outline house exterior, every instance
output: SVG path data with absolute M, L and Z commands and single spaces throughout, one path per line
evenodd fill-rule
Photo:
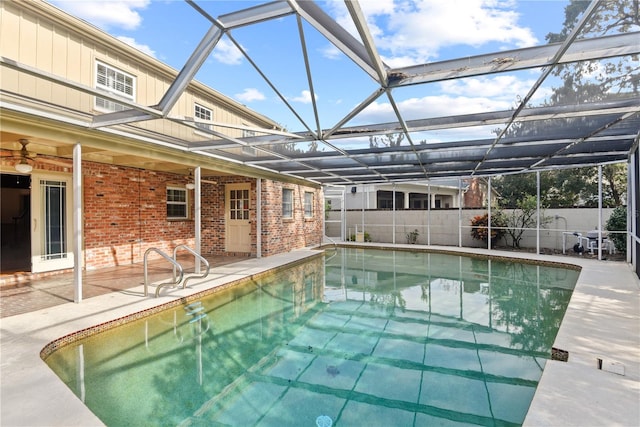
M 127 114 L 128 105 L 155 106 L 166 95 L 178 71 L 42 1 L 0 1 L 0 113 L 2 253 L 2 275 L 15 272 L 38 273 L 71 269 L 79 256 L 82 268 L 95 269 L 141 262 L 149 247 L 170 253 L 180 243 L 199 248 L 203 255 L 242 255 L 261 257 L 321 244 L 324 200 L 321 188 L 305 181 L 227 161 L 192 150 L 175 148 L 184 143 L 251 136 L 263 129 L 276 129 L 278 124 L 194 80 L 190 82 L 177 99 L 169 117 L 123 124 L 106 130 L 99 125 Z
M 478 178 L 462 179 L 441 180 L 431 183 L 427 182 L 388 184 L 374 184 L 348 187 L 345 193 L 345 209 L 369 209 L 392 210 L 414 210 L 462 208 L 479 208 L 487 206 L 487 198 L 488 186 L 485 180 Z M 497 201 L 497 194 L 492 189 L 492 205 Z M 332 200 L 331 209 L 341 208 Z

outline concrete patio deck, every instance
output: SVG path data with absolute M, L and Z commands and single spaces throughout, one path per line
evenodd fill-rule
M 530 259 L 579 265 L 582 269 L 574 293 L 555 342 L 555 347 L 568 351 L 568 362 L 548 361 L 525 422 L 524 426 L 640 426 L 640 282 L 626 263 L 577 258 L 445 247 L 428 247 L 436 250 Z M 317 254 L 317 250 L 301 250 L 266 258 L 252 259 L 213 268 L 209 279 L 190 288 L 169 291 L 159 298 L 143 297 L 143 288 L 139 284 L 131 288 L 114 291 L 86 299 L 80 304 L 66 303 L 0 319 L 0 426 L 85 426 L 104 425 L 59 379 L 40 358 L 40 351 L 51 341 L 79 330 L 151 308 L 178 298 L 186 296 Z M 597 358 L 603 359 L 603 371 L 597 368 Z M 414 249 L 427 247 L 411 245 Z

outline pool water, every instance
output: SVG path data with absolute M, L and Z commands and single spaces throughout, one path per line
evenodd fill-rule
M 568 269 L 441 254 L 341 248 L 268 277 L 224 290 L 192 303 L 93 336 L 57 350 L 45 361 L 107 426 L 317 426 L 522 425 L 579 273 Z

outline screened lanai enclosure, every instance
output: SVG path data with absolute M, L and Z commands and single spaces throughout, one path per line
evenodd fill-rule
M 326 234 L 345 240 L 380 222 L 393 230 L 387 239 L 401 244 L 419 223 L 419 243 L 463 245 L 470 234 L 468 218 L 487 213 L 489 231 L 492 217 L 492 178 L 517 174 L 537 176 L 545 171 L 589 167 L 602 168 L 616 162 L 627 166 L 627 186 L 624 201 L 627 207 L 627 260 L 637 266 L 640 241 L 638 206 L 638 146 L 640 123 L 639 61 L 640 20 L 637 2 L 631 0 L 574 2 L 574 15 L 545 39 L 517 49 L 479 47 L 465 56 L 405 57 L 403 61 L 387 60 L 390 45 L 403 42 L 385 39 L 371 23 L 374 2 L 322 2 L 285 0 L 261 3 L 189 1 L 183 5 L 191 15 L 192 31 L 199 31 L 202 39 L 184 59 L 181 70 L 157 105 L 140 105 L 111 95 L 111 100 L 123 104 L 122 111 L 93 116 L 81 125 L 96 131 L 116 132 L 153 119 L 200 130 L 187 141 L 157 135 L 157 143 L 216 159 L 302 179 L 324 186 L 328 202 L 327 228 L 336 227 Z M 195 78 L 224 93 L 226 77 L 208 58 L 229 47 L 238 51 L 247 71 L 260 79 L 257 89 L 268 94 L 286 113 L 289 121 L 274 129 L 238 126 L 244 133 L 242 138 L 231 138 L 215 130 L 215 126 L 234 126 L 216 122 L 206 127 L 196 118 L 173 116 L 172 109 L 188 83 Z M 534 224 L 527 237 L 532 248 L 548 247 L 544 239 L 554 239 L 553 247 L 566 250 L 581 240 L 573 232 L 604 231 L 603 204 L 594 207 L 593 219 L 587 224 L 566 225 L 582 213 L 567 210 L 542 214 L 538 196 Z M 375 194 L 382 185 L 387 192 L 417 193 L 407 186 L 421 187 L 429 202 L 412 212 L 416 217 L 403 220 L 387 211 L 384 218 L 365 217 L 373 210 L 366 195 Z M 466 103 L 465 99 L 497 77 L 520 85 L 511 103 Z M 460 198 L 474 180 L 482 181 L 484 201 L 474 212 L 467 212 Z M 68 81 L 2 58 L 2 65 L 68 86 Z M 333 94 L 348 93 L 359 101 L 351 104 L 336 102 L 330 107 L 320 101 L 330 88 Z M 431 187 L 448 186 L 452 197 L 438 206 L 431 202 Z M 282 84 L 296 80 L 304 90 L 305 102 L 296 102 Z M 461 97 L 454 99 L 433 95 L 433 89 L 444 85 L 457 90 Z M 266 41 L 264 45 L 251 45 L 245 34 L 259 28 Z M 317 47 L 324 46 L 343 67 L 336 73 Z M 73 86 L 77 91 L 110 99 L 110 95 L 88 87 Z M 437 218 L 437 211 L 448 203 L 448 224 Z M 438 240 L 438 227 L 452 230 L 446 241 Z M 415 25 L 408 11 L 397 25 Z M 270 61 L 258 60 L 255 55 L 268 48 Z M 408 207 L 396 205 L 392 195 L 391 213 Z M 361 205 L 347 206 L 349 201 L 361 197 Z M 609 249 L 598 245 L 599 257 Z

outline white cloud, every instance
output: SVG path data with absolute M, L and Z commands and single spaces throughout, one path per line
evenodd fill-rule
M 383 59 L 389 65 L 395 67 L 428 62 L 439 57 L 442 49 L 458 45 L 464 45 L 478 47 L 487 43 L 499 43 L 508 48 L 517 48 L 535 45 L 537 41 L 531 29 L 518 24 L 519 14 L 514 11 L 514 3 L 509 1 L 485 0 L 424 0 L 404 1 L 383 0 L 381 1 L 365 1 L 360 3 L 367 20 L 368 26 Z M 339 3 L 331 3 L 336 19 L 358 38 L 353 23 L 344 6 Z
M 312 102 L 311 93 L 309 90 L 303 90 L 300 95 L 296 97 L 290 98 L 291 101 L 306 104 L 308 104 Z M 316 95 L 315 99 L 317 100 L 318 96 Z
M 495 100 L 503 102 L 510 102 L 514 108 L 519 101 L 527 95 L 530 89 L 535 83 L 536 79 L 520 79 L 513 75 L 499 75 L 497 76 L 484 76 L 455 80 L 444 81 L 439 83 L 442 92 L 451 95 L 472 95 L 475 97 L 490 97 Z M 551 89 L 544 86 L 538 88 L 530 102 L 534 103 L 545 100 L 551 93 Z
M 341 57 L 342 53 L 338 48 L 331 44 L 320 50 L 322 56 L 327 59 L 334 60 L 338 59 Z
M 142 44 L 137 43 L 133 38 L 124 36 L 118 36 L 117 38 L 127 44 L 139 50 L 144 53 L 153 57 L 156 58 L 156 54 L 148 45 Z
M 254 88 L 247 88 L 241 93 L 234 95 L 236 99 L 242 102 L 246 102 L 261 101 L 265 99 L 265 95 L 258 90 Z
M 536 79 L 520 79 L 512 75 L 501 75 L 497 76 L 485 76 L 463 79 L 456 81 L 445 81 L 438 84 L 440 92 L 420 97 L 414 97 L 396 101 L 399 109 L 405 120 L 410 120 L 471 114 L 475 114 L 492 111 L 513 110 L 526 95 L 534 83 Z M 490 138 L 494 136 L 491 131 L 499 126 L 478 126 L 461 129 L 442 130 L 427 132 L 425 138 L 432 142 L 450 140 L 476 138 Z M 396 122 L 397 118 L 390 103 L 382 101 L 369 104 L 349 125 Z M 538 89 L 530 102 L 534 104 L 538 101 L 542 101 L 550 95 L 551 89 L 544 86 Z
M 51 3 L 69 13 L 103 29 L 112 28 L 120 28 L 128 30 L 136 29 L 141 23 L 142 19 L 136 9 L 144 9 L 150 4 L 150 0 L 112 0 L 108 2 L 97 0 L 56 0 Z
M 214 49 L 211 56 L 220 62 L 229 65 L 237 65 L 241 63 L 243 58 L 242 52 L 230 41 L 225 39 L 221 39 L 217 44 Z
M 398 102 L 398 108 L 403 115 L 404 120 L 410 120 L 427 118 L 432 117 L 441 117 L 476 113 L 499 110 L 506 110 L 512 107 L 511 102 L 492 99 L 487 97 L 461 96 L 453 96 L 442 94 L 440 95 L 432 95 L 419 98 L 411 98 Z M 390 104 L 385 102 L 374 102 L 355 118 L 354 122 L 371 124 L 376 123 L 395 122 L 397 119 Z

